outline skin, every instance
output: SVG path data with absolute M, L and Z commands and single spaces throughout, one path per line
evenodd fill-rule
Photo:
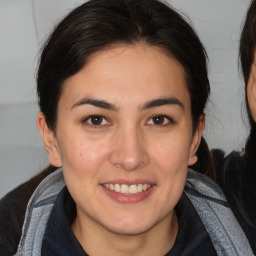
M 250 73 L 248 83 L 246 88 L 247 92 L 247 96 L 250 109 L 253 120 L 256 122 L 256 63 L 255 65 L 256 61 L 255 52 L 254 53 L 254 60 L 252 64 Z
M 77 216 L 72 226 L 73 231 L 85 251 L 90 255 L 164 255 L 174 244 L 178 229 L 178 223 L 174 208 L 182 194 L 186 179 L 188 166 L 194 164 L 197 160 L 195 153 L 199 144 L 204 126 L 204 116 L 201 117 L 196 131 L 192 134 L 192 124 L 190 98 L 186 85 L 184 69 L 176 60 L 158 48 L 141 43 L 129 46 L 115 46 L 94 54 L 84 68 L 65 82 L 58 106 L 58 119 L 55 133 L 48 128 L 43 113 L 39 113 L 37 123 L 52 164 L 56 166 L 62 166 L 65 180 L 69 191 L 77 206 Z M 109 191 L 102 186 L 107 183 L 125 183 L 129 184 L 148 183 L 153 185 L 138 201 L 136 196 L 114 197 L 109 195 Z M 102 116 L 102 118 L 92 118 L 92 115 Z

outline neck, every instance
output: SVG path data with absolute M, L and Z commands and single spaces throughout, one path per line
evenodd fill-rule
M 178 231 L 178 222 L 176 214 L 173 212 L 167 216 L 153 227 L 150 229 L 142 233 L 134 235 L 128 235 L 115 233 L 105 228 L 99 224 L 91 221 L 92 219 L 88 222 L 84 220 L 87 218 L 80 219 L 82 218 L 77 217 L 72 225 L 73 232 L 81 245 L 87 254 L 96 256 L 115 255 L 125 256 L 134 255 L 153 255 L 164 255 L 173 247 Z

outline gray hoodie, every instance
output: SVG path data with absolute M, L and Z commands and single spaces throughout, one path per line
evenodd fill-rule
M 189 169 L 185 188 L 185 192 L 192 203 L 207 231 L 210 237 L 218 255 L 225 256 L 252 256 L 253 254 L 248 241 L 245 235 L 227 204 L 225 197 L 219 187 L 210 179 L 190 169 Z M 29 202 L 27 208 L 20 241 L 17 252 L 14 256 L 40 256 L 41 252 L 42 242 L 47 222 L 52 208 L 56 198 L 61 189 L 65 186 L 65 182 L 63 176 L 61 168 L 45 178 L 36 189 Z

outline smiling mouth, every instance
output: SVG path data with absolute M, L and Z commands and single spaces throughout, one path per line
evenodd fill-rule
M 134 184 L 130 185 L 124 184 L 103 184 L 104 187 L 109 190 L 114 191 L 118 193 L 128 195 L 132 195 L 140 193 L 146 191 L 152 187 L 152 185 L 150 184 Z

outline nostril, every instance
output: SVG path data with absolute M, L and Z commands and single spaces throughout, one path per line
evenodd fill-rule
M 125 169 L 125 170 L 129 171 L 133 171 L 138 169 L 145 165 L 147 163 L 143 160 L 138 160 L 134 161 L 134 159 L 126 159 L 128 160 L 118 161 L 112 162 L 113 165 L 119 168 Z
M 111 164 L 115 166 L 116 167 L 121 168 L 128 171 L 133 171 L 144 166 L 149 162 L 149 158 L 148 154 L 147 149 L 145 146 L 143 139 L 138 135 L 137 130 L 132 133 L 131 134 L 131 130 L 125 130 L 128 132 L 125 132 L 119 133 L 118 138 L 116 138 L 116 145 L 115 143 L 112 152 L 111 150 L 110 158 Z

